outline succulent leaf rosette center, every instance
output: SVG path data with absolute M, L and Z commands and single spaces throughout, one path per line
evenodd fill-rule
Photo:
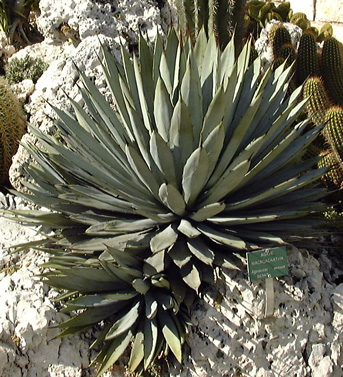
M 43 134 L 37 127 L 30 127 L 42 147 L 26 146 L 37 162 L 27 169 L 36 184 L 26 183 L 31 195 L 19 194 L 50 211 L 17 211 L 12 214 L 19 220 L 46 225 L 55 230 L 55 237 L 50 236 L 33 246 L 51 253 L 43 278 L 46 283 L 64 291 L 61 296 L 66 306 L 65 311 L 75 313 L 71 319 L 61 324 L 63 336 L 79 333 L 98 323 L 103 323 L 103 330 L 93 346 L 104 345 L 94 362 L 100 364 L 99 375 L 108 369 L 126 349 L 130 349 L 129 368 L 139 374 L 148 368 L 158 356 L 170 354 L 182 362 L 182 348 L 189 325 L 188 312 L 194 296 L 201 290 L 203 282 L 211 283 L 214 279 L 213 266 L 242 268 L 246 251 L 293 242 L 309 233 L 316 223 L 315 214 L 322 209 L 320 201 L 326 192 L 314 184 L 326 169 L 312 169 L 318 159 L 303 159 L 307 147 L 320 131 L 320 127 L 308 130 L 306 121 L 295 123 L 306 102 L 300 99 L 301 87 L 288 98 L 287 91 L 290 69 L 283 65 L 274 72 L 270 70 L 261 76 L 261 63 L 258 59 L 250 64 L 250 43 L 246 44 L 236 60 L 233 40 L 222 53 L 214 37 L 207 38 L 204 31 L 200 32 L 194 46 L 188 41 L 180 42 L 173 29 L 164 43 L 159 36 L 153 44 L 140 37 L 138 57 L 132 57 L 122 48 L 122 62 L 118 62 L 103 45 L 103 70 L 114 99 L 115 111 L 90 80 L 81 72 L 84 87 L 80 89 L 86 108 L 71 100 L 75 116 L 57 109 L 59 138 Z

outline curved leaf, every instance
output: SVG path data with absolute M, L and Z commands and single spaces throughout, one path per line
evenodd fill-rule
M 187 206 L 191 206 L 195 201 L 205 185 L 207 180 L 208 174 L 208 166 L 209 168 L 208 156 L 206 150 L 202 148 L 197 148 L 190 156 L 187 161 L 184 167 L 182 177 L 182 181 L 183 195 L 185 202 Z
M 118 337 L 113 340 L 112 340 L 111 344 L 109 348 L 106 352 L 106 354 L 99 369 L 96 376 L 100 376 L 105 372 L 116 362 L 126 349 L 130 342 L 133 335 L 133 331 L 129 330 L 127 332 L 122 334 Z
M 189 239 L 188 243 L 187 244 L 189 249 L 194 256 L 204 263 L 210 265 L 213 263 L 215 255 L 213 251 L 199 238 L 195 238 L 197 239 Z
M 133 343 L 129 361 L 128 363 L 129 371 L 134 372 L 137 368 L 143 359 L 144 357 L 144 332 L 140 331 L 136 333 L 135 338 Z
M 144 322 L 144 368 L 147 369 L 154 360 L 155 356 L 156 358 L 155 351 L 157 346 L 158 334 L 158 328 L 156 318 L 150 319 L 146 318 Z
M 166 249 L 171 246 L 174 245 L 178 237 L 178 232 L 175 230 L 173 225 L 170 225 L 167 227 L 162 231 L 158 233 L 151 239 L 150 244 L 151 249 L 153 253 Z
M 168 184 L 164 183 L 160 186 L 159 192 L 159 196 L 164 205 L 166 206 L 172 211 L 176 214 L 180 216 L 184 215 L 186 207 L 186 205 L 183 197 L 176 187 L 175 188 L 172 184 Z
M 133 327 L 139 317 L 141 303 L 139 300 L 130 310 L 129 312 L 114 323 L 107 333 L 105 340 L 109 340 L 114 338 L 126 332 L 131 328 Z
M 178 361 L 181 363 L 182 361 L 182 346 L 179 333 L 177 327 L 174 322 L 172 318 L 167 311 L 163 311 L 165 312 L 159 314 L 158 319 L 161 324 L 162 330 L 163 335 L 168 345 Z

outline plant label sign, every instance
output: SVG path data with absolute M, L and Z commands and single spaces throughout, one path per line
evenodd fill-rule
M 247 257 L 249 280 L 253 282 L 270 278 L 288 275 L 288 260 L 287 256 L 286 247 L 275 247 L 277 248 L 266 249 L 247 253 Z

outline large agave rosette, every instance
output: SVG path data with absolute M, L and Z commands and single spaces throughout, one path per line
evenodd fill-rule
M 303 160 L 306 148 L 318 133 L 320 128 L 307 130 L 307 121 L 295 123 L 306 101 L 299 99 L 301 89 L 296 90 L 289 99 L 286 95 L 290 68 L 280 67 L 273 73 L 270 69 L 261 77 L 259 59 L 249 66 L 250 44 L 246 44 L 238 59 L 234 59 L 234 45 L 231 41 L 222 53 L 213 37 L 207 39 L 203 30 L 193 47 L 189 41 L 181 43 L 172 29 L 165 44 L 158 36 L 153 46 L 141 37 L 139 44 L 139 56 L 131 59 L 123 47 L 121 64 L 103 47 L 103 69 L 114 100 L 114 110 L 89 79 L 80 72 L 83 82 L 82 95 L 86 108 L 71 100 L 76 115 L 56 109 L 58 137 L 46 135 L 31 126 L 42 147 L 26 146 L 37 161 L 27 169 L 36 184 L 25 183 L 32 195 L 19 194 L 50 211 L 17 211 L 14 216 L 19 220 L 46 225 L 56 232 L 35 246 L 51 253 L 44 279 L 50 285 L 66 291 L 61 297 L 66 301 L 66 310 L 77 314 L 61 325 L 64 335 L 77 333 L 100 322 L 104 328 L 95 345 L 105 344 L 95 361 L 101 364 L 99 374 L 109 368 L 131 344 L 129 366 L 132 371 L 142 372 L 147 369 L 157 356 L 169 353 L 182 362 L 182 346 L 187 328 L 187 308 L 204 281 L 213 281 L 213 265 L 241 268 L 246 251 L 292 242 L 307 234 L 316 223 L 314 215 L 321 206 L 318 201 L 326 193 L 313 184 L 325 169 L 312 170 L 318 159 Z

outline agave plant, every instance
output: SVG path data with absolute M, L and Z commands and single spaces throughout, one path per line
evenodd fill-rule
M 187 330 L 187 313 L 194 296 L 205 282 L 214 281 L 214 266 L 242 268 L 247 251 L 292 242 L 309 233 L 317 221 L 314 214 L 322 209 L 320 202 L 326 191 L 314 183 L 327 168 L 310 170 L 319 159 L 302 160 L 307 147 L 320 131 L 320 127 L 307 131 L 307 121 L 294 124 L 307 101 L 299 99 L 301 88 L 286 97 L 290 68 L 280 67 L 260 75 L 260 59 L 249 66 L 250 44 L 246 44 L 236 61 L 232 40 L 221 53 L 214 36 L 207 38 L 205 32 L 201 31 L 194 46 L 189 41 L 181 42 L 171 29 L 165 44 L 159 36 L 153 44 L 141 38 L 139 44 L 139 57 L 131 58 L 122 47 L 122 63 L 118 62 L 103 45 L 103 70 L 115 101 L 112 108 L 89 79 L 81 72 L 83 83 L 81 91 L 87 109 L 70 99 L 75 115 L 56 109 L 58 137 L 46 135 L 31 125 L 31 130 L 38 139 L 40 146 L 25 145 L 37 161 L 27 169 L 35 184 L 25 183 L 31 194 L 17 193 L 47 210 L 11 212 L 17 220 L 46 225 L 56 231 L 32 246 L 51 253 L 43 278 L 45 282 L 64 291 L 61 297 L 74 317 L 62 324 L 62 336 L 74 334 L 100 323 L 104 328 L 94 345 L 104 345 L 94 362 L 100 363 L 99 375 L 112 365 L 126 349 L 130 351 L 129 368 L 141 374 L 160 355 L 173 355 L 182 362 L 182 348 Z

